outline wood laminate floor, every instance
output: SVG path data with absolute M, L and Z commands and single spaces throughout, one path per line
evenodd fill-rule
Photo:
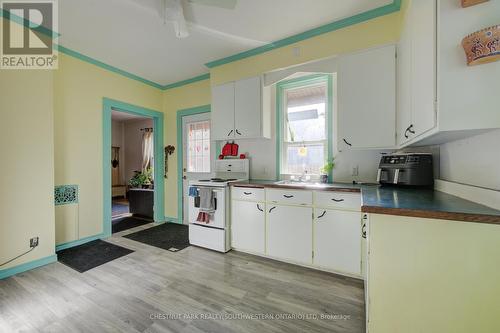
M 135 252 L 81 274 L 60 263 L 55 263 L 5 279 L 0 281 L 0 332 L 136 332 L 348 332 L 363 332 L 365 325 L 363 286 L 360 281 L 232 251 L 227 254 L 223 254 L 192 246 L 176 253 L 167 251 L 120 237 L 125 234 L 152 226 L 146 225 L 115 234 L 108 241 L 131 249 Z M 331 315 L 322 319 L 321 315 Z

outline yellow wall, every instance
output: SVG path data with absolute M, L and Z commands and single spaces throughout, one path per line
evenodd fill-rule
M 0 268 L 2 270 L 28 262 L 54 255 L 54 172 L 53 113 L 52 88 L 53 73 L 49 70 L 0 70 L 0 154 L 1 158 L 0 185 L 0 262 L 6 261 L 28 250 L 30 237 L 39 236 L 39 246 L 28 254 Z
M 211 69 L 211 80 L 212 84 L 218 84 L 247 77 L 255 76 L 266 72 L 291 66 L 335 55 L 352 52 L 380 45 L 396 42 L 399 37 L 401 25 L 401 16 L 399 11 L 394 13 L 383 16 L 358 24 L 324 34 L 280 48 L 254 56 L 220 66 Z M 296 46 L 300 48 L 300 56 L 295 56 L 293 50 Z
M 172 144 L 176 146 L 176 110 L 210 104 L 210 86 L 220 84 L 225 82 L 258 75 L 271 71 L 339 54 L 352 52 L 384 44 L 393 43 L 398 40 L 401 28 L 401 16 L 399 11 L 356 25 L 328 33 L 284 47 L 210 69 L 211 79 L 164 91 L 165 133 L 165 145 Z M 165 184 L 165 195 L 166 201 L 165 208 L 167 217 L 177 217 L 177 152 L 169 158 L 169 176 Z M 293 56 L 293 47 L 300 47 L 300 57 Z
M 414 332 L 439 333 L 500 332 L 499 305 L 500 293 L 498 259 L 500 255 L 500 230 L 499 225 L 370 214 L 369 225 L 369 245 L 370 246 L 368 288 L 370 300 L 369 321 L 369 329 L 370 333 Z
M 165 145 L 174 145 L 176 148 L 175 154 L 169 156 L 168 163 L 169 170 L 168 175 L 168 179 L 165 180 L 165 215 L 168 217 L 177 218 L 177 204 L 178 200 L 177 189 L 177 164 L 178 152 L 177 141 L 176 114 L 178 110 L 209 104 L 211 103 L 210 80 L 204 80 L 195 83 L 168 90 L 163 93 L 163 111 L 165 114 L 164 119 Z
M 148 108 L 161 111 L 162 107 L 162 91 L 139 82 L 124 77 L 60 53 L 59 67 L 54 76 L 55 152 L 55 185 L 70 184 L 76 184 L 80 186 L 78 214 L 78 239 L 102 233 L 103 218 L 102 164 L 102 98 L 106 97 Z

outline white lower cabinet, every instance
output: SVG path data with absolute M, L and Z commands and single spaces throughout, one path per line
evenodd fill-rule
M 265 204 L 261 202 L 241 201 L 233 200 L 232 205 L 232 228 L 232 247 L 236 249 L 261 254 L 265 254 Z
M 314 215 L 314 254 L 313 265 L 335 271 L 347 273 L 353 275 L 361 275 L 361 212 L 324 209 L 316 208 Z
M 313 196 L 313 191 L 303 190 L 238 188 L 233 186 L 232 191 L 231 223 L 232 245 L 234 249 L 320 269 L 350 276 L 362 277 L 365 270 L 362 269 L 362 241 L 363 237 L 362 214 L 359 210 L 361 199 L 359 194 L 340 192 L 316 192 Z
M 283 259 L 288 261 L 310 265 L 312 264 L 312 208 L 306 207 L 289 206 L 268 204 L 267 209 L 267 254 L 272 257 Z

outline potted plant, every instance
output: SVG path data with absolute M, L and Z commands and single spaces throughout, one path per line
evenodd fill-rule
M 135 173 L 133 177 L 129 180 L 129 185 L 134 188 L 148 188 L 151 186 L 152 182 L 152 169 L 150 168 L 143 172 L 139 171 L 135 171 Z
M 321 169 L 320 182 L 323 183 L 328 183 L 328 176 L 335 166 L 334 159 L 333 157 L 330 162 L 327 160 L 325 164 Z

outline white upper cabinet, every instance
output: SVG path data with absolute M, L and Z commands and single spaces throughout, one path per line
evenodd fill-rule
M 398 47 L 398 108 L 397 117 L 398 143 L 403 144 L 415 138 L 432 129 L 436 126 L 436 68 L 435 64 L 436 54 L 436 19 L 435 0 L 411 1 L 406 17 Z
M 382 47 L 340 57 L 339 61 L 337 82 L 338 86 L 337 140 L 339 150 L 354 148 L 393 148 L 396 144 L 395 138 L 396 110 L 396 70 L 395 45 Z
M 262 89 L 260 76 L 234 82 L 235 84 L 235 138 L 256 138 L 261 136 L 262 99 L 261 97 Z
M 212 87 L 212 131 L 214 140 L 219 140 L 245 138 L 261 138 L 270 136 L 269 130 L 270 112 L 262 112 L 268 108 L 263 108 L 262 90 L 263 90 L 261 77 L 259 76 L 228 83 L 221 85 Z
M 234 100 L 235 98 L 235 86 L 233 81 L 229 83 L 212 87 L 211 123 L 212 139 L 217 140 L 232 138 L 234 138 L 235 110 Z
M 403 145 L 425 145 L 438 144 L 478 134 L 487 129 L 500 128 L 500 112 L 498 112 L 498 80 L 500 73 L 498 62 L 474 66 L 467 66 L 465 54 L 460 44 L 463 38 L 470 33 L 498 24 L 498 14 L 500 10 L 500 1 L 492 1 L 470 8 L 459 8 L 455 0 L 420 0 L 408 2 L 402 32 L 398 47 L 398 144 Z

